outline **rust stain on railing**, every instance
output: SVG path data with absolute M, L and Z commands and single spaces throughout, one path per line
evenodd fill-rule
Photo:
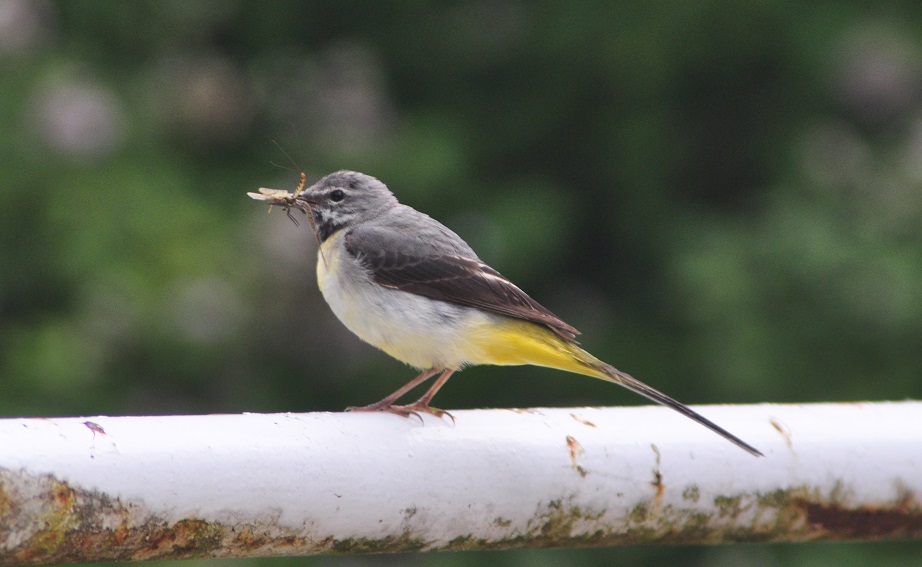
M 323 527 L 293 529 L 279 524 L 278 515 L 245 519 L 230 523 L 191 517 L 171 520 L 139 503 L 76 487 L 53 477 L 0 469 L 0 565 L 299 555 L 545 547 L 832 540 L 922 539 L 922 508 L 917 495 L 902 487 L 894 501 L 852 507 L 844 496 L 848 487 L 838 486 L 825 497 L 808 487 L 796 487 L 763 494 L 740 494 L 712 496 L 709 507 L 702 507 L 706 497 L 694 485 L 679 488 L 687 507 L 665 504 L 655 492 L 620 518 L 604 509 L 588 509 L 575 505 L 565 497 L 540 505 L 526 525 L 517 527 L 507 518 L 496 518 L 491 527 L 496 537 L 484 538 L 461 533 L 449 541 L 437 541 L 423 529 L 404 522 L 402 530 L 380 538 L 336 538 L 318 531 Z

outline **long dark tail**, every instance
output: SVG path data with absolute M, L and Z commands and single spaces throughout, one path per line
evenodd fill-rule
M 655 402 L 672 409 L 689 418 L 718 434 L 754 456 L 765 456 L 760 451 L 698 413 L 667 395 L 647 385 L 628 374 L 621 371 L 605 363 L 601 363 L 601 367 L 597 367 L 603 374 L 594 376 L 620 385 Z
M 670 397 L 605 363 L 579 347 L 575 342 L 567 340 L 543 326 L 521 320 L 508 320 L 504 329 L 493 329 L 486 335 L 490 340 L 482 345 L 489 355 L 481 362 L 492 364 L 531 364 L 549 367 L 593 377 L 618 384 L 651 400 L 674 410 L 704 426 L 755 456 L 764 456 L 761 452 L 711 421 Z

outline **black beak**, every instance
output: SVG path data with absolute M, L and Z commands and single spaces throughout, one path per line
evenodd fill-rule
M 308 208 L 319 205 L 321 203 L 316 196 L 312 195 L 305 190 L 297 195 L 294 199 L 296 203 L 303 204 L 308 206 Z

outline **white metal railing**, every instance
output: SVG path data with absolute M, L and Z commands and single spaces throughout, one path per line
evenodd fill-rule
M 695 409 L 763 451 L 765 458 L 753 457 L 713 433 L 662 407 L 471 410 L 453 412 L 455 421 L 424 416 L 423 421 L 386 414 L 309 413 L 147 417 L 106 417 L 0 420 L 0 564 L 69 562 L 526 547 L 848 539 L 922 538 L 922 402 L 893 402 L 789 405 L 700 406 Z

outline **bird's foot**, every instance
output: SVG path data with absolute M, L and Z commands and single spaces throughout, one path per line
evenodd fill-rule
M 385 404 L 377 403 L 364 406 L 351 406 L 346 408 L 346 412 L 364 412 L 383 411 L 406 417 L 414 416 L 422 421 L 421 413 L 427 413 L 441 419 L 447 415 L 454 424 L 455 420 L 452 414 L 444 410 L 432 407 L 422 401 L 418 401 L 411 404 L 403 405 Z
M 453 415 L 447 411 L 437 408 L 432 407 L 423 401 L 419 401 L 406 405 L 394 405 L 386 410 L 404 416 L 414 415 L 418 418 L 420 413 L 428 413 L 440 419 L 446 416 L 454 423 L 455 419 Z

